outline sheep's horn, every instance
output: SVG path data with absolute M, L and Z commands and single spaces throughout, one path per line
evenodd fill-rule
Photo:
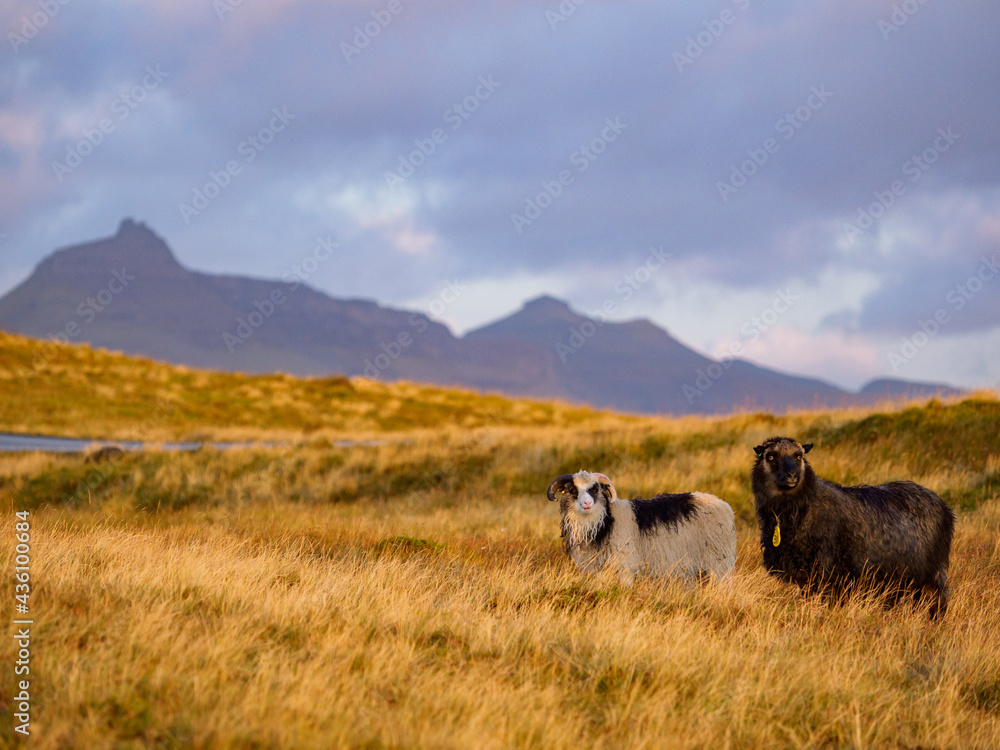
M 567 484 L 572 485 L 574 476 L 570 474 L 565 474 L 556 478 L 549 486 L 547 492 L 547 496 L 550 501 L 556 501 L 555 493 L 558 491 L 568 491 L 562 488 Z
M 612 481 L 605 474 L 599 473 L 592 473 L 592 476 L 596 478 L 601 484 L 607 484 L 610 488 L 612 497 L 611 498 L 612 502 L 618 499 L 616 490 Z

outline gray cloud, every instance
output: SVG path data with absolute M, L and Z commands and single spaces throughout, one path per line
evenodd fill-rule
M 552 28 L 553 2 L 511 2 L 484 10 L 453 2 L 408 4 L 348 62 L 342 50 L 384 5 L 289 0 L 262 8 L 243 3 L 220 20 L 209 3 L 161 3 L 68 6 L 0 70 L 0 227 L 11 235 L 0 249 L 6 268 L 29 268 L 55 246 L 108 234 L 125 214 L 143 219 L 170 241 L 186 264 L 208 270 L 275 275 L 320 235 L 334 233 L 346 250 L 315 283 L 332 293 L 371 296 L 388 303 L 418 297 L 448 276 L 501 277 L 514 271 L 588 273 L 651 245 L 666 245 L 698 283 L 765 290 L 792 279 L 812 281 L 837 270 L 869 270 L 883 280 L 859 310 L 830 313 L 825 327 L 884 336 L 907 330 L 979 256 L 997 251 L 999 202 L 1000 133 L 997 129 L 1000 16 L 987 0 L 925 5 L 888 33 L 895 2 L 760 3 L 755 0 L 681 5 L 586 2 Z M 61 184 L 50 168 L 153 65 L 162 65 L 169 77 Z M 285 107 L 296 116 L 199 216 L 186 223 L 177 208 L 267 122 L 273 107 Z M 904 166 L 947 126 L 962 135 L 857 242 L 844 243 L 844 225 L 896 180 L 908 180 Z M 566 169 L 573 182 L 519 235 L 510 219 Z M 447 135 L 395 191 L 388 188 L 385 176 L 439 128 Z M 952 330 L 989 330 L 997 321 L 996 295 L 986 289 Z M 582 172 L 573 157 L 616 116 L 628 127 Z M 446 113 L 475 92 L 481 75 L 501 83 L 455 130 Z M 723 201 L 718 185 L 763 148 L 768 158 Z M 944 200 L 965 205 L 960 216 L 925 209 Z M 831 92 L 816 109 L 816 89 Z M 701 50 L 678 70 L 678 57 Z M 969 224 L 981 228 L 956 241 Z

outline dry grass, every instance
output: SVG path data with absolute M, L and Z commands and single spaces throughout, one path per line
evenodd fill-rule
M 342 448 L 332 442 L 337 414 L 370 412 L 362 395 L 351 395 L 307 441 L 287 448 L 131 455 L 114 464 L 86 465 L 79 456 L 0 455 L 0 565 L 13 569 L 13 509 L 31 509 L 32 745 L 41 748 L 207 747 L 555 747 L 1000 747 L 1000 401 L 991 393 L 956 404 L 860 411 L 656 420 L 574 411 L 585 419 L 552 420 L 557 406 L 477 398 L 469 393 L 361 383 L 361 391 L 414 404 L 431 393 L 441 409 L 430 422 L 350 423 L 404 439 Z M 952 558 L 952 604 L 943 622 L 930 623 L 924 610 L 859 597 L 831 606 L 768 578 L 761 570 L 748 477 L 753 445 L 773 434 L 789 434 L 818 444 L 810 457 L 819 474 L 844 483 L 908 477 L 936 489 L 960 514 Z M 608 472 L 624 496 L 699 488 L 726 498 L 736 510 L 740 552 L 733 582 L 696 588 L 646 580 L 629 589 L 578 574 L 559 547 L 557 509 L 542 494 L 551 477 L 584 467 Z M 176 437 L 243 408 L 240 396 L 227 401 L 228 377 L 156 367 L 157 377 L 193 377 L 184 418 L 165 423 L 163 437 Z M 91 404 L 72 404 L 84 435 L 91 417 L 121 438 L 141 422 L 144 364 L 127 360 L 103 417 Z M 291 420 L 268 422 L 269 380 L 255 381 L 259 424 L 242 427 L 255 440 L 302 434 Z M 62 396 L 33 396 L 21 391 L 26 432 L 58 426 L 43 405 Z M 304 396 L 319 385 L 288 379 L 287 392 L 323 411 Z M 13 663 L 12 625 L 6 624 L 0 646 L 3 664 Z M 0 708 L 10 710 L 12 670 L 0 682 Z M 0 746 L 15 743 L 9 712 L 0 725 Z M 0 595 L 11 602 L 14 581 L 5 575 Z
M 904 607 L 887 612 L 875 601 L 858 600 L 833 608 L 767 579 L 760 569 L 751 529 L 742 529 L 738 569 L 731 585 L 694 588 L 645 582 L 630 590 L 578 576 L 557 549 L 551 509 L 531 497 L 501 505 L 468 498 L 460 511 L 428 514 L 419 531 L 445 548 L 432 550 L 398 537 L 412 531 L 404 505 L 367 513 L 345 506 L 294 507 L 284 503 L 226 512 L 195 509 L 129 523 L 43 511 L 34 517 L 34 745 L 40 747 L 203 746 L 612 747 L 764 747 L 873 746 L 996 747 L 1000 742 L 999 571 L 1000 502 L 962 516 L 953 559 L 954 601 L 946 621 L 931 626 L 925 612 Z M 2 564 L 13 565 L 6 546 Z
M 0 457 L 0 488 L 15 507 L 32 506 L 34 746 L 43 747 L 603 747 L 817 747 L 995 747 L 1000 745 L 1000 588 L 1000 498 L 977 488 L 998 472 L 997 444 L 977 463 L 934 466 L 934 454 L 893 457 L 836 439 L 865 422 L 832 415 L 800 415 L 781 419 L 748 416 L 627 428 L 617 433 L 525 430 L 448 431 L 402 443 L 341 448 L 318 444 L 294 449 L 133 456 L 109 467 L 84 466 L 78 457 Z M 957 497 L 984 495 L 960 515 L 952 562 L 953 603 L 945 622 L 930 625 L 924 611 L 857 598 L 838 607 L 804 597 L 761 573 L 746 476 L 753 443 L 767 432 L 818 433 L 834 444 L 815 450 L 814 463 L 827 475 L 869 474 L 873 480 L 906 474 Z M 577 574 L 559 548 L 556 509 L 542 495 L 546 478 L 577 465 L 607 467 L 625 493 L 703 487 L 731 501 L 740 517 L 738 568 L 732 585 L 697 588 L 643 581 L 632 590 Z M 51 492 L 58 479 L 87 489 L 59 497 Z M 11 569 L 13 544 L 4 544 L 0 562 Z M 0 649 L 9 664 L 14 641 L 6 636 Z M 9 510 L 0 537 L 13 538 Z M 9 577 L 2 596 L 14 595 Z
M 0 431 L 125 440 L 250 441 L 254 440 L 293 441 L 345 437 L 361 439 L 417 430 L 437 430 L 442 423 L 464 429 L 492 426 L 528 425 L 537 426 L 563 422 L 585 422 L 596 426 L 642 420 L 564 404 L 484 396 L 468 391 L 404 383 L 383 383 L 357 377 L 298 378 L 282 374 L 253 376 L 194 370 L 77 345 L 44 342 L 0 332 Z

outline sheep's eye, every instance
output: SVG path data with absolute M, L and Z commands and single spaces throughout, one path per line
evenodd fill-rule
M 774 456 L 773 454 L 769 454 L 766 456 L 766 460 L 770 462 L 773 462 L 774 460 Z
M 797 461 L 801 461 L 803 457 L 801 456 L 803 455 L 796 455 L 795 458 Z

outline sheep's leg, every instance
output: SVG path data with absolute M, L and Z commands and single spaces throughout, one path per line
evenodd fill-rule
M 607 564 L 617 575 L 620 585 L 629 587 L 633 585 L 637 573 L 641 570 L 642 562 L 631 543 L 627 543 L 613 552 L 607 552 Z
M 622 586 L 629 587 L 633 585 L 638 573 L 643 572 L 648 573 L 648 565 L 636 552 L 633 546 L 629 545 L 622 555 L 619 566 L 619 581 Z
M 946 614 L 949 593 L 947 573 L 943 570 L 938 572 L 935 576 L 933 584 L 927 588 L 932 589 L 935 595 L 935 600 L 930 609 L 930 615 L 933 620 Z

